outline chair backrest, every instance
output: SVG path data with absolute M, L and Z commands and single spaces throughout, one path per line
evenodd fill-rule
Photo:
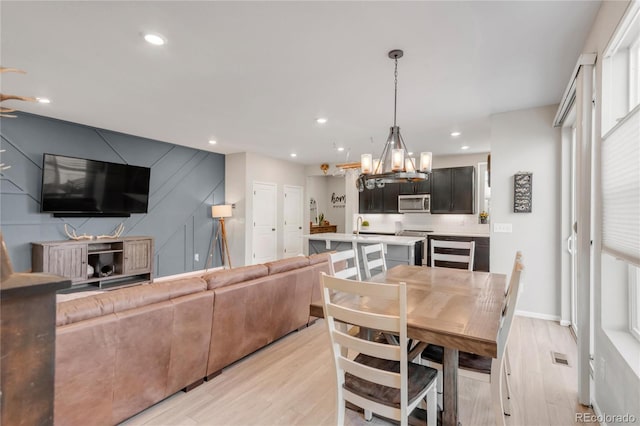
M 386 284 L 348 280 L 322 274 L 324 313 L 331 340 L 337 378 L 338 392 L 342 392 L 342 398 L 366 410 L 370 410 L 388 418 L 407 419 L 408 393 L 408 355 L 406 350 L 407 344 L 407 304 L 406 283 Z M 346 373 L 380 385 L 400 389 L 400 410 L 363 397 L 343 388 Z M 345 330 L 350 325 L 371 329 L 382 330 L 398 335 L 400 345 L 391 345 L 368 340 L 348 334 Z M 384 300 L 390 311 L 398 314 L 382 313 L 360 310 L 341 301 L 346 294 L 364 297 L 374 300 Z M 376 368 L 372 365 L 364 366 L 345 355 L 350 351 L 373 357 L 400 362 L 400 373 L 395 373 Z
M 361 247 L 365 273 L 366 279 L 370 279 L 372 276 L 372 270 L 377 268 L 381 268 L 382 273 L 387 270 L 386 261 L 384 255 L 384 245 L 381 243 L 378 244 L 366 245 Z M 379 253 L 378 257 L 373 259 L 369 259 L 369 255 L 374 255 L 372 254 Z
M 356 250 L 352 249 L 329 254 L 330 255 L 329 270 L 330 275 L 340 278 L 354 278 L 361 281 L 361 275 L 358 258 Z M 336 263 L 344 262 L 346 263 L 345 267 L 341 270 L 336 271 Z M 348 265 L 350 260 L 352 260 L 352 266 Z
M 431 249 L 431 267 L 436 266 L 435 262 L 438 261 L 454 262 L 459 263 L 466 263 L 469 271 L 473 270 L 475 250 L 475 241 L 468 242 L 437 240 L 430 239 Z M 435 248 L 442 249 L 446 249 L 447 253 L 437 252 Z M 457 254 L 463 251 L 464 251 L 464 254 Z
M 522 273 L 524 269 L 523 258 L 521 252 L 517 252 L 512 273 L 508 287 L 505 300 L 505 306 L 503 310 L 503 315 L 500 328 L 498 335 L 498 358 L 502 358 L 504 353 L 511 329 L 514 315 L 519 298 Z

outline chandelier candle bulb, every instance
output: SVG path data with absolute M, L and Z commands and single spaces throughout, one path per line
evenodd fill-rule
M 405 161 L 405 170 L 410 173 L 415 172 L 415 158 L 406 158 Z
M 372 171 L 372 155 L 370 154 L 362 154 L 361 157 L 361 170 L 363 174 L 370 174 Z
M 432 170 L 432 153 L 430 152 L 421 152 L 420 157 L 420 171 L 423 172 L 430 173 Z
M 392 171 L 400 171 L 404 169 L 404 149 L 392 149 Z

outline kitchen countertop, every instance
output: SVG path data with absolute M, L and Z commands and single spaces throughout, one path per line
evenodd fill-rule
M 335 241 L 346 242 L 369 243 L 381 243 L 391 245 L 411 246 L 417 242 L 425 240 L 424 238 L 418 237 L 399 236 L 387 235 L 374 235 L 370 234 L 364 235 L 359 235 L 340 233 L 318 233 L 320 234 L 303 235 L 303 238 L 310 240 Z

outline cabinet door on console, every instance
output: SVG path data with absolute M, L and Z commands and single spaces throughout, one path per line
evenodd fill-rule
M 65 277 L 74 281 L 81 281 L 86 280 L 87 268 L 87 244 L 62 244 L 57 246 L 51 246 L 47 247 L 47 256 L 44 264 L 42 268 L 44 272 Z
M 151 270 L 151 240 L 133 240 L 124 242 L 124 274 L 136 274 L 148 272 Z

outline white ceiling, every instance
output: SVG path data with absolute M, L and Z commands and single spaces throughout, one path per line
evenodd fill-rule
M 221 153 L 252 151 L 288 159 L 291 152 L 299 154 L 294 161 L 306 164 L 345 161 L 348 150 L 353 161 L 363 152 L 380 153 L 393 119 L 393 61 L 386 56 L 389 50 L 400 47 L 406 54 L 399 62 L 398 125 L 410 150 L 449 154 L 462 153 L 460 145 L 470 145 L 468 152 L 489 152 L 490 114 L 558 103 L 601 2 L 597 1 L 470 2 L 184 2 L 19 2 L 1 1 L 1 65 L 27 70 L 27 75 L 5 73 L 2 77 L 2 92 L 51 98 L 52 104 L 4 103 L 33 113 Z M 140 34 L 149 30 L 162 34 L 169 42 L 159 48 L 145 43 Z M 316 117 L 328 117 L 326 126 L 315 124 Z M 464 134 L 455 140 L 448 133 L 457 129 Z M 212 138 L 220 142 L 214 146 L 207 143 Z M 347 148 L 338 153 L 333 145 Z

